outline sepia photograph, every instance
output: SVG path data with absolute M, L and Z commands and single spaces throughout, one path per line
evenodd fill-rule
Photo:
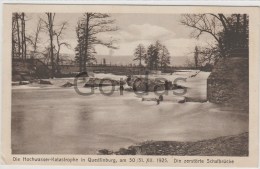
M 190 14 L 142 14 L 78 13 L 69 14 L 61 13 L 17 13 L 12 14 L 12 133 L 11 137 L 13 154 L 86 154 L 153 155 L 248 156 L 248 136 L 249 96 L 248 51 L 248 28 L 249 18 L 247 14 L 239 13 L 232 14 L 212 13 Z
M 3 161 L 10 164 L 98 165 L 177 166 L 217 166 L 222 167 L 255 166 L 258 161 L 258 94 L 259 30 L 259 9 L 247 7 L 235 8 L 152 6 L 58 5 L 6 5 L 4 12 L 4 34 L 3 47 L 4 51 L 3 128 Z

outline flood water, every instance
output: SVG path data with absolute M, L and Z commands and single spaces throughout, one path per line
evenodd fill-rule
M 184 103 L 184 104 L 168 102 L 163 102 L 157 106 L 155 102 L 143 102 L 132 93 L 127 92 L 122 96 L 115 92 L 112 96 L 105 96 L 98 93 L 90 96 L 80 96 L 71 88 L 63 88 L 43 89 L 12 89 L 12 152 L 15 154 L 96 154 L 97 150 L 105 148 L 115 150 L 148 140 L 165 140 L 188 141 L 207 139 L 222 136 L 236 134 L 248 131 L 248 114 L 226 108 L 222 108 L 210 103 Z

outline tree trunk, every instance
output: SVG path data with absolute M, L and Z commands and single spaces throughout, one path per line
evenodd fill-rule
M 56 60 L 56 65 L 57 73 L 60 74 L 60 64 L 59 66 L 60 62 L 60 57 L 59 53 L 60 55 L 60 50 L 61 46 L 59 41 L 59 37 L 57 36 L 56 35 L 57 40 L 58 50 L 57 49 Z
M 14 60 L 15 50 L 15 41 L 14 37 L 15 27 L 15 17 L 12 17 L 13 21 L 12 22 L 12 57 Z
M 18 43 L 17 41 L 18 47 L 18 55 L 20 58 L 21 54 L 20 51 L 21 53 L 21 48 L 20 43 L 21 45 L 20 40 L 20 36 L 19 23 L 19 15 L 20 14 L 16 13 L 16 17 L 17 31 L 17 37 Z
M 243 16 L 243 35 L 245 40 L 245 44 L 244 48 L 248 48 L 248 44 L 247 37 L 248 36 L 247 33 L 247 23 L 248 25 L 247 20 L 247 16 L 245 13 Z
M 55 57 L 57 57 L 56 61 L 57 73 L 60 74 L 60 66 L 59 63 L 60 65 L 60 60 L 59 56 L 60 52 L 60 46 L 58 46 L 57 56 Z
M 26 47 L 26 43 L 25 28 L 25 14 L 23 13 L 21 14 L 22 18 L 21 16 L 22 28 L 22 51 L 23 59 L 26 60 L 26 49 L 27 51 Z
M 240 14 L 237 14 L 236 28 L 236 33 L 239 33 L 239 29 L 240 19 Z
M 246 36 L 247 31 L 246 33 L 247 23 L 247 15 L 245 13 L 243 16 L 243 31 Z
M 82 52 L 82 45 L 83 44 L 79 43 L 79 62 L 80 72 L 82 72 L 82 55 L 83 57 Z
M 83 60 L 83 71 L 86 72 L 86 64 L 87 58 L 89 54 L 88 52 L 88 48 L 89 34 L 89 20 L 90 16 L 87 12 L 87 17 L 85 31 L 85 54 Z
M 141 50 L 142 50 L 140 45 L 139 50 L 139 55 L 140 61 L 139 65 L 141 68 L 141 64 L 142 54 Z
M 49 24 L 49 31 L 50 43 L 50 47 L 51 63 L 52 70 L 51 73 L 52 73 L 51 76 L 52 79 L 55 75 L 54 60 L 53 45 L 53 14 L 51 13 L 47 13 Z
M 24 60 L 25 59 L 24 56 L 24 28 L 23 21 L 24 17 L 23 19 L 24 16 L 22 12 L 21 17 L 21 41 L 22 55 L 22 59 Z

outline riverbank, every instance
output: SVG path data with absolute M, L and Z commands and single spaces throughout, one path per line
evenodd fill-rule
M 248 132 L 246 132 L 241 134 L 229 136 L 220 137 L 213 139 L 191 142 L 164 141 L 149 141 L 138 144 L 140 145 L 132 146 L 128 147 L 127 149 L 123 148 L 116 152 L 109 151 L 104 149 L 99 151 L 99 154 L 106 154 L 129 155 L 165 155 L 188 156 L 248 156 Z

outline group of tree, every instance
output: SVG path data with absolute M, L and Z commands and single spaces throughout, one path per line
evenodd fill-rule
M 215 43 L 211 43 L 206 47 L 197 47 L 195 51 L 196 58 L 195 61 L 196 66 L 203 63 L 208 63 L 212 64 L 220 58 L 223 57 L 230 57 L 236 48 L 245 49 L 248 53 L 248 36 L 249 28 L 248 26 L 249 18 L 247 14 L 234 14 L 228 15 L 207 13 L 205 14 L 183 14 L 181 22 L 182 24 L 193 29 L 192 37 L 199 38 L 204 34 L 208 34 L 214 39 Z M 53 77 L 60 73 L 60 63 L 61 59 L 60 52 L 62 47 L 71 47 L 68 43 L 63 40 L 64 32 L 69 24 L 65 21 L 61 23 L 55 20 L 56 14 L 54 13 L 45 13 L 38 20 L 36 29 L 34 33 L 27 33 L 26 24 L 30 18 L 23 12 L 21 13 L 13 13 L 12 18 L 12 58 L 18 58 L 24 61 L 29 58 L 35 58 L 39 53 L 43 54 L 46 64 L 51 66 L 51 73 Z M 77 45 L 75 49 L 76 53 L 75 61 L 79 64 L 80 71 L 86 71 L 86 64 L 96 61 L 95 56 L 96 52 L 95 49 L 96 45 L 101 45 L 109 48 L 116 49 L 114 45 L 115 40 L 111 38 L 108 40 L 101 39 L 99 35 L 103 33 L 115 31 L 118 29 L 114 24 L 115 22 L 109 14 L 101 13 L 85 13 L 79 20 L 76 27 Z M 170 54 L 167 48 L 158 41 L 155 43 L 150 45 L 146 48 L 141 44 L 138 45 L 134 53 L 134 61 L 138 61 L 140 66 L 145 63 L 148 68 L 152 70 L 165 69 L 170 63 Z M 47 44 L 42 42 L 40 38 L 42 33 L 46 34 L 48 40 Z M 40 46 L 45 45 L 45 50 L 44 52 Z
M 44 30 L 48 33 L 49 39 L 49 44 L 47 47 L 48 56 L 49 56 L 48 60 L 50 60 L 51 66 L 52 77 L 53 77 L 60 74 L 60 59 L 61 61 L 60 55 L 60 51 L 62 46 L 64 46 L 68 48 L 70 48 L 70 46 L 67 42 L 63 41 L 63 31 L 67 29 L 68 23 L 65 21 L 58 25 L 55 25 L 55 18 L 56 14 L 54 13 L 46 13 L 47 19 L 45 20 L 43 20 L 44 26 Z
M 184 25 L 193 29 L 191 36 L 195 38 L 199 38 L 204 34 L 208 34 L 214 39 L 215 43 L 208 43 L 208 46 L 196 48 L 195 51 L 199 57 L 197 59 L 197 64 L 214 64 L 219 58 L 230 57 L 236 50 L 241 49 L 247 53 L 244 55 L 248 55 L 248 35 L 249 29 L 248 24 L 249 18 L 247 14 L 233 14 L 229 15 L 208 13 L 206 14 L 186 14 L 182 15 L 181 23 Z
M 13 13 L 12 18 L 12 57 L 19 57 L 23 59 L 26 59 L 27 53 L 27 44 L 28 40 L 25 33 L 25 13 Z
M 156 41 L 155 44 L 150 44 L 147 48 L 147 49 L 143 46 L 145 45 L 140 44 L 137 46 L 134 52 L 134 61 L 138 61 L 139 62 L 139 66 L 143 66 L 142 63 L 143 60 L 146 65 L 146 67 L 150 69 L 151 70 L 159 70 L 157 69 L 163 70 L 167 68 L 170 64 L 170 54 L 168 50 L 165 45 L 162 44 L 158 41 Z
M 77 41 L 77 45 L 75 48 L 76 54 L 75 59 L 79 66 L 80 72 L 86 72 L 86 67 L 87 63 L 96 62 L 96 58 L 95 57 L 96 51 L 95 49 L 96 45 L 101 45 L 110 48 L 115 49 L 118 47 L 114 46 L 116 40 L 115 40 L 111 38 L 109 40 L 105 40 L 98 37 L 101 33 L 109 32 L 113 32 L 119 29 L 114 25 L 115 20 L 111 19 L 111 17 L 109 14 L 101 13 L 85 13 L 82 17 L 78 22 L 76 29 Z
M 63 35 L 64 31 L 67 27 L 67 22 L 55 23 L 55 13 L 45 13 L 43 18 L 38 18 L 36 29 L 33 33 L 28 33 L 26 30 L 26 23 L 29 19 L 24 12 L 20 13 L 13 13 L 12 20 L 12 59 L 21 59 L 24 63 L 28 59 L 35 59 L 40 53 L 45 61 L 46 65 L 51 65 L 51 77 L 54 77 L 60 73 L 60 52 L 62 46 L 71 47 L 67 42 L 63 41 Z M 47 35 L 48 43 L 44 44 L 40 39 L 40 33 L 44 33 Z M 41 51 L 39 47 L 40 45 L 44 45 L 45 51 Z

